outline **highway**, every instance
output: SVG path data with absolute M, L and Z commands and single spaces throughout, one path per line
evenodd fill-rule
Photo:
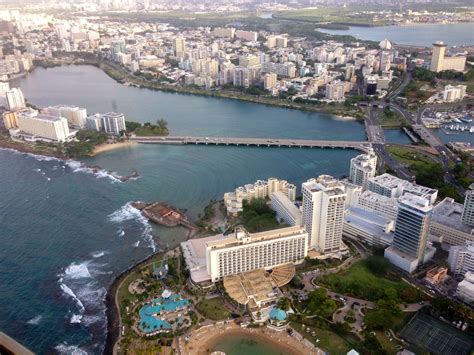
M 273 138 L 255 138 L 233 137 L 209 137 L 177 136 L 155 137 L 131 136 L 130 140 L 138 143 L 147 144 L 160 144 L 167 145 L 171 144 L 198 145 L 235 146 L 278 147 L 314 148 L 331 148 L 354 149 L 366 152 L 371 148 L 371 143 L 367 141 L 338 141 L 316 140 L 287 139 Z

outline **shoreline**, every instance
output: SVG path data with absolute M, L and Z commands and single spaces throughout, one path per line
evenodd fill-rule
M 209 327 L 199 329 L 193 332 L 188 343 L 184 345 L 184 353 L 194 353 L 198 355 L 205 355 L 213 351 L 218 342 L 227 337 L 232 336 L 244 336 L 262 343 L 267 343 L 287 354 L 291 355 L 308 354 L 317 354 L 316 350 L 312 351 L 296 338 L 289 335 L 285 331 L 279 332 L 271 330 L 265 327 L 253 328 L 242 328 L 234 323 L 230 323 L 226 325 L 213 325 Z
M 347 108 L 343 107 L 339 108 L 333 108 L 326 103 L 316 104 L 304 103 L 285 100 L 271 96 L 256 96 L 237 91 L 232 91 L 218 88 L 213 90 L 198 89 L 187 86 L 162 84 L 138 77 L 128 72 L 116 64 L 96 58 L 92 59 L 85 59 L 73 54 L 74 58 L 65 57 L 60 55 L 53 58 L 53 62 L 46 60 L 39 60 L 35 63 L 35 67 L 41 67 L 45 69 L 66 65 L 88 65 L 96 67 L 118 83 L 126 86 L 130 86 L 138 88 L 184 95 L 192 95 L 233 100 L 289 109 L 293 109 L 303 111 L 320 113 L 363 121 L 363 118 L 359 117 L 353 113 L 348 112 Z M 362 117 L 362 112 L 358 111 Z
M 164 254 L 162 250 L 155 252 L 131 265 L 126 269 L 122 271 L 115 277 L 110 285 L 107 289 L 105 300 L 107 324 L 107 329 L 103 354 L 114 354 L 116 350 L 116 347 L 121 338 L 121 318 L 118 301 L 117 293 L 122 283 L 128 276 L 132 272 L 138 267 L 148 262 L 152 258 L 160 254 Z
M 132 147 L 138 144 L 138 143 L 131 141 L 123 141 L 125 142 L 120 142 L 108 144 L 107 143 L 95 146 L 93 152 L 91 156 L 96 156 L 103 153 L 111 151 L 125 148 L 130 147 Z

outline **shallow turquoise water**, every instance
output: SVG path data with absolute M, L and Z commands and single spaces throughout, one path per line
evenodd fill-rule
M 253 338 L 243 335 L 230 335 L 226 336 L 223 336 L 213 347 L 212 351 L 223 351 L 227 355 L 283 355 L 287 353 L 270 343 L 266 343 L 259 339 Z

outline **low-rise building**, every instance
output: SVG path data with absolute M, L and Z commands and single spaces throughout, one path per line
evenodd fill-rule
M 270 198 L 273 193 L 280 190 L 285 195 L 293 202 L 296 200 L 296 186 L 287 182 L 288 181 L 274 178 L 270 178 L 266 181 L 260 179 L 253 184 L 248 184 L 236 188 L 234 192 L 229 192 L 224 194 L 224 203 L 229 214 L 234 215 L 242 211 L 242 204 L 244 200 L 250 202 L 253 200 L 259 198 L 264 198 L 262 199 Z
M 425 277 L 425 280 L 430 283 L 434 285 L 440 284 L 440 283 L 444 282 L 448 275 L 447 274 L 448 269 L 445 267 L 438 266 L 433 268 L 428 271 Z
M 465 244 L 451 247 L 449 253 L 448 262 L 450 271 L 455 275 L 463 275 L 469 272 L 474 272 L 474 242 L 466 242 Z
M 457 287 L 456 294 L 457 297 L 461 299 L 466 303 L 470 303 L 474 302 L 474 272 L 468 272 L 465 276 L 464 280 L 459 283 Z
M 448 102 L 452 102 L 461 100 L 465 97 L 466 93 L 467 86 L 465 85 L 460 85 L 454 86 L 450 85 L 446 85 L 443 92 L 443 101 Z
M 352 238 L 357 239 L 364 243 L 379 247 L 387 247 L 391 245 L 393 241 L 393 233 L 395 224 L 394 220 L 391 220 L 374 212 L 365 210 L 357 207 L 349 207 L 345 212 L 344 216 L 343 235 Z
M 368 190 L 388 197 L 397 198 L 407 193 L 419 196 L 428 199 L 432 205 L 435 202 L 438 194 L 437 190 L 412 183 L 389 174 L 387 173 L 370 178 L 368 182 Z
M 454 201 L 452 198 L 446 198 L 434 207 L 430 227 L 430 239 L 433 241 L 439 242 L 448 247 L 459 245 L 463 245 L 468 241 L 474 242 L 474 228 L 463 223 L 462 219 L 463 205 Z
M 294 202 L 289 199 L 287 195 L 280 191 L 275 191 L 271 196 L 271 201 L 272 209 L 275 211 L 280 222 L 283 222 L 291 226 L 297 226 L 302 225 L 302 212 L 295 206 Z

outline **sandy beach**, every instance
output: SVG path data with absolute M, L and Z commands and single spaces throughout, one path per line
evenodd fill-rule
M 193 332 L 187 344 L 180 340 L 180 343 L 183 347 L 183 354 L 193 354 L 204 355 L 209 353 L 220 339 L 225 336 L 241 335 L 256 339 L 266 343 L 270 343 L 276 347 L 280 348 L 282 352 L 289 355 L 310 354 L 317 354 L 317 351 L 307 347 L 296 338 L 288 335 L 286 331 L 280 332 L 271 330 L 265 327 L 257 328 L 242 328 L 234 323 L 224 325 L 213 325 L 201 328 Z
M 133 146 L 137 144 L 138 143 L 130 141 L 126 141 L 124 142 L 120 142 L 109 144 L 102 144 L 95 147 L 93 155 L 97 155 L 105 152 L 123 148 Z

